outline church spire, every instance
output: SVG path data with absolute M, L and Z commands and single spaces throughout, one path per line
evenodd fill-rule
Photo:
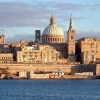
M 73 24 L 73 20 L 72 15 L 71 13 L 70 19 L 70 23 L 69 30 L 72 31 L 74 30 Z
M 50 19 L 50 24 L 53 25 L 51 24 L 56 24 L 56 19 L 52 13 L 52 17 Z

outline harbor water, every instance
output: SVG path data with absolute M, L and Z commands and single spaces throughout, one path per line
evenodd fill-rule
M 0 80 L 0 100 L 100 100 L 100 80 Z

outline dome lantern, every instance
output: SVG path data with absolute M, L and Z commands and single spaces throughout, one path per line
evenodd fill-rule
M 56 18 L 52 15 L 51 19 L 50 20 L 50 25 L 52 25 L 56 24 Z

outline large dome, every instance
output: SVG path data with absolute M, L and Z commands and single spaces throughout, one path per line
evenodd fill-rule
M 46 27 L 43 32 L 42 36 L 64 36 L 64 34 L 62 30 L 59 26 L 55 25 L 50 25 Z
M 56 24 L 56 20 L 54 16 L 52 16 L 50 20 L 50 25 L 45 28 L 42 34 L 42 41 L 45 43 L 59 43 L 64 42 L 64 34 L 61 28 Z

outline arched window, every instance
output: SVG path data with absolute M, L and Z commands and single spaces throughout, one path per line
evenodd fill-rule
M 47 37 L 46 40 L 45 42 L 47 42 Z
M 57 42 L 59 42 L 59 38 L 57 38 Z
M 51 41 L 52 43 L 52 39 L 51 37 Z
M 55 43 L 57 41 L 56 37 L 55 39 Z
M 53 41 L 54 43 L 54 39 L 53 37 Z
M 71 54 L 73 54 L 73 51 L 71 51 Z
M 48 43 L 50 41 L 48 37 Z
M 74 38 L 72 34 L 71 36 L 71 40 Z

